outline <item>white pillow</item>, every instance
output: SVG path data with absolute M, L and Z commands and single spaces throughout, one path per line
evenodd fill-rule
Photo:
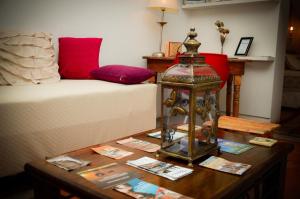
M 7 85 L 7 83 L 11 85 L 17 85 L 34 84 L 47 83 L 59 81 L 60 77 L 58 71 L 58 66 L 55 60 L 55 56 L 54 48 L 52 42 L 52 38 L 51 34 L 47 33 L 37 32 L 39 33 L 28 33 L 6 32 L 0 32 L 0 73 L 1 77 L 0 85 Z

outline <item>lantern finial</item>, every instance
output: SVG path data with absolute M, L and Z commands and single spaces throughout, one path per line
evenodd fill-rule
M 187 51 L 185 54 L 189 54 L 194 55 L 198 54 L 198 49 L 201 44 L 201 43 L 194 38 L 197 37 L 197 33 L 195 32 L 195 28 L 190 28 L 190 32 L 187 34 L 189 38 L 185 43 L 184 41 L 184 46 L 186 47 Z

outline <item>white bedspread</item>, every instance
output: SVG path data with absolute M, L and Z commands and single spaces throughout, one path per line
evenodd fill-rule
M 23 170 L 24 164 L 37 158 L 43 158 L 56 155 L 73 150 L 125 136 L 142 131 L 155 128 L 156 122 L 156 84 L 123 85 L 96 80 L 62 80 L 58 83 L 39 85 L 13 86 L 4 86 L 0 87 L 0 176 L 4 176 L 17 173 Z

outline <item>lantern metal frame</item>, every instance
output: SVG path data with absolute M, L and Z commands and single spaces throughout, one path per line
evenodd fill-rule
M 218 119 L 220 115 L 219 106 L 219 97 L 220 85 L 222 82 L 220 78 L 217 74 L 214 77 L 202 75 L 197 76 L 177 75 L 166 75 L 171 70 L 179 67 L 193 67 L 192 69 L 205 66 L 215 72 L 213 68 L 206 64 L 204 57 L 198 54 L 197 50 L 200 45 L 198 41 L 194 39 L 197 35 L 194 31 L 192 28 L 188 35 L 191 39 L 184 44 L 188 51 L 179 57 L 179 64 L 172 66 L 167 70 L 159 83 L 161 84 L 161 117 L 160 122 L 162 127 L 161 134 L 161 148 L 157 153 L 157 157 L 161 154 L 163 154 L 188 161 L 188 165 L 191 166 L 193 161 L 214 152 L 220 152 L 219 150 L 216 133 L 217 133 Z M 177 140 L 170 139 L 169 124 L 166 123 L 165 112 L 166 107 L 171 109 L 169 110 L 176 110 L 176 114 L 186 115 L 188 119 L 188 128 L 186 132 L 187 134 L 187 153 L 184 154 L 179 151 L 173 150 L 174 146 L 179 144 Z M 204 93 L 204 97 L 211 94 L 212 91 L 215 92 L 215 100 L 213 105 L 215 106 L 215 112 L 213 120 L 211 121 L 209 133 L 207 140 L 205 142 L 198 140 L 195 143 L 196 123 L 196 116 L 203 114 L 205 118 L 209 108 L 207 105 L 211 106 L 213 104 L 203 104 L 203 107 L 198 107 L 196 101 L 197 93 Z M 182 90 L 188 91 L 188 111 L 176 105 L 177 98 L 177 94 Z M 169 89 L 173 91 L 169 95 L 165 97 L 165 90 Z M 172 127 L 175 133 L 176 127 Z

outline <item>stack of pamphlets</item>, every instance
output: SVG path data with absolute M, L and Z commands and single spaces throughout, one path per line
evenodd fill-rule
M 220 150 L 223 152 L 226 152 L 234 154 L 241 154 L 241 153 L 246 151 L 252 148 L 253 148 L 253 146 L 246 144 L 244 144 L 227 140 L 219 138 L 218 139 L 218 145 L 220 146 Z
M 184 133 L 176 131 L 175 132 L 172 136 L 172 140 L 177 140 L 179 139 L 187 136 L 187 133 Z M 151 137 L 157 138 L 161 138 L 161 131 L 159 131 L 157 132 L 149 133 L 148 136 Z
M 69 171 L 83 167 L 91 163 L 88 161 L 77 159 L 71 157 L 66 155 L 61 155 L 63 156 L 59 156 L 52 158 L 46 160 L 46 161 L 54 165 L 64 169 L 68 171 Z
M 191 198 L 172 191 L 158 186 L 141 180 L 137 178 L 135 178 L 125 182 L 127 183 L 120 184 L 114 187 L 115 190 L 123 193 L 137 199 L 151 199 L 155 198 L 159 199 L 191 199 Z
M 103 145 L 105 146 L 95 147 L 97 148 L 92 148 L 92 150 L 99 154 L 115 159 L 121 159 L 121 158 L 134 154 L 131 152 L 127 151 L 117 148 L 107 145 Z
M 263 137 L 254 137 L 253 139 L 249 140 L 249 143 L 254 144 L 265 146 L 269 147 L 273 146 L 276 142 L 277 144 L 277 140 Z
M 135 178 L 140 176 L 135 172 L 131 171 L 124 165 L 121 165 L 116 163 L 112 163 L 106 165 L 83 171 L 76 173 L 78 174 L 89 181 L 90 181 L 98 186 L 98 187 L 103 188 L 107 188 L 112 187 L 118 184 L 124 183 L 131 179 Z
M 127 160 L 127 164 L 132 166 L 149 172 L 169 179 L 172 180 L 176 180 L 187 175 L 188 175 L 194 171 L 191 169 L 179 166 L 175 166 L 175 165 L 157 160 L 152 158 L 147 157 L 143 157 L 136 160 L 128 161 Z
M 118 144 L 120 144 L 133 148 L 141 150 L 148 152 L 155 152 L 160 149 L 160 146 L 156 144 L 151 143 L 146 141 L 141 140 L 130 137 L 122 140 L 117 141 Z
M 241 175 L 252 166 L 248 164 L 246 164 L 234 162 L 229 161 L 219 157 L 211 156 L 211 157 L 207 159 L 198 165 L 205 167 L 220 171 L 229 173 L 234 174 Z

